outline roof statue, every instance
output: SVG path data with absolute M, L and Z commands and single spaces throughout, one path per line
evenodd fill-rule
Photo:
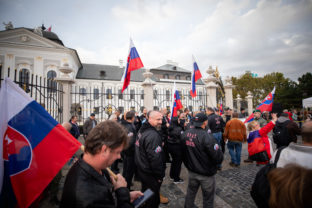
M 7 23 L 3 22 L 3 25 L 5 25 L 5 30 L 9 30 L 14 29 L 13 25 L 11 21 L 10 21 Z

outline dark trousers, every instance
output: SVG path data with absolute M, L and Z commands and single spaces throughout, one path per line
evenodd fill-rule
M 147 174 L 138 169 L 137 168 L 137 172 L 139 177 L 141 181 L 142 187 L 141 191 L 143 192 L 148 189 L 148 188 L 152 190 L 154 194 L 153 195 L 145 204 L 145 207 L 148 208 L 158 208 L 160 203 L 160 190 L 161 182 L 157 182 L 159 181 L 154 177 L 149 174 Z
M 173 181 L 178 181 L 180 179 L 180 175 L 182 162 L 182 149 L 180 145 L 181 144 L 176 144 L 168 143 L 168 150 L 172 157 L 172 161 L 170 171 L 170 178 L 172 178 L 175 180 Z
M 136 166 L 135 165 L 134 156 L 130 156 L 126 155 L 124 156 L 123 165 L 123 176 L 127 182 L 127 187 L 129 190 L 132 184 L 132 178 L 133 178 Z

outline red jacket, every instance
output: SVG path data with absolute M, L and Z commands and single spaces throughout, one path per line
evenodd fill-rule
M 271 159 L 270 146 L 269 139 L 267 135 L 274 127 L 276 125 L 271 121 L 259 130 L 254 131 L 250 132 L 247 140 L 248 144 L 248 151 L 249 155 L 253 155 L 260 152 L 265 151 L 263 150 L 267 151 L 267 153 L 269 157 L 269 159 Z M 264 145 L 264 146 L 262 145 L 263 143 Z

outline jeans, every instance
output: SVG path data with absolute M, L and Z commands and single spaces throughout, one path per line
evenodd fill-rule
M 220 148 L 221 148 L 222 132 L 215 132 L 217 133 L 212 133 L 213 137 L 217 140 L 218 143 Z M 217 167 L 220 168 L 223 166 L 220 164 L 218 164 Z
M 230 153 L 232 163 L 239 165 L 240 165 L 241 157 L 242 143 L 240 142 L 232 141 L 228 141 L 227 146 L 229 151 L 229 155 Z
M 185 198 L 185 208 L 191 208 L 196 207 L 194 203 L 194 202 L 199 186 L 201 186 L 203 198 L 203 208 L 210 208 L 214 207 L 215 184 L 215 180 L 214 176 L 206 176 L 202 175 L 189 171 L 189 180 L 186 197 Z

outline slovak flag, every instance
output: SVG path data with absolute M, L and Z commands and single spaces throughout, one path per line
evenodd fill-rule
M 172 121 L 172 118 L 177 116 L 177 110 L 182 109 L 183 107 L 183 105 L 182 105 L 178 90 L 176 90 L 176 87 L 174 82 L 173 95 L 173 103 L 172 108 L 170 121 Z
M 275 93 L 275 86 L 274 88 L 265 98 L 257 107 L 256 110 L 260 110 L 261 112 L 261 113 L 265 111 L 272 111 L 273 101 L 273 100 Z M 243 122 L 246 123 L 250 122 L 254 120 L 254 115 L 253 113 Z
M 81 145 L 76 139 L 51 117 L 43 107 L 27 95 L 19 86 L 12 82 L 9 78 L 5 78 L 4 83 L 1 87 L 0 96 L 0 155 L 0 207 L 18 207 L 25 208 L 30 206 L 40 195 L 64 165 L 72 156 L 77 151 Z
M 224 115 L 223 114 L 223 107 L 222 98 L 221 100 L 219 110 L 220 116 Z
M 123 85 L 122 92 L 128 87 L 130 83 L 131 71 L 134 71 L 143 67 L 145 67 L 144 66 L 136 49 L 132 40 L 131 38 L 130 40 L 130 47 L 129 54 L 127 60 L 127 65 L 124 72 L 122 80 L 124 81 Z
M 51 26 L 46 30 L 49 32 L 51 32 L 52 28 L 52 26 Z
M 194 55 L 193 58 L 193 70 L 194 68 L 192 75 L 192 84 L 190 92 L 190 94 L 192 97 L 196 97 L 196 81 L 200 79 L 202 76 L 196 61 L 195 60 Z

